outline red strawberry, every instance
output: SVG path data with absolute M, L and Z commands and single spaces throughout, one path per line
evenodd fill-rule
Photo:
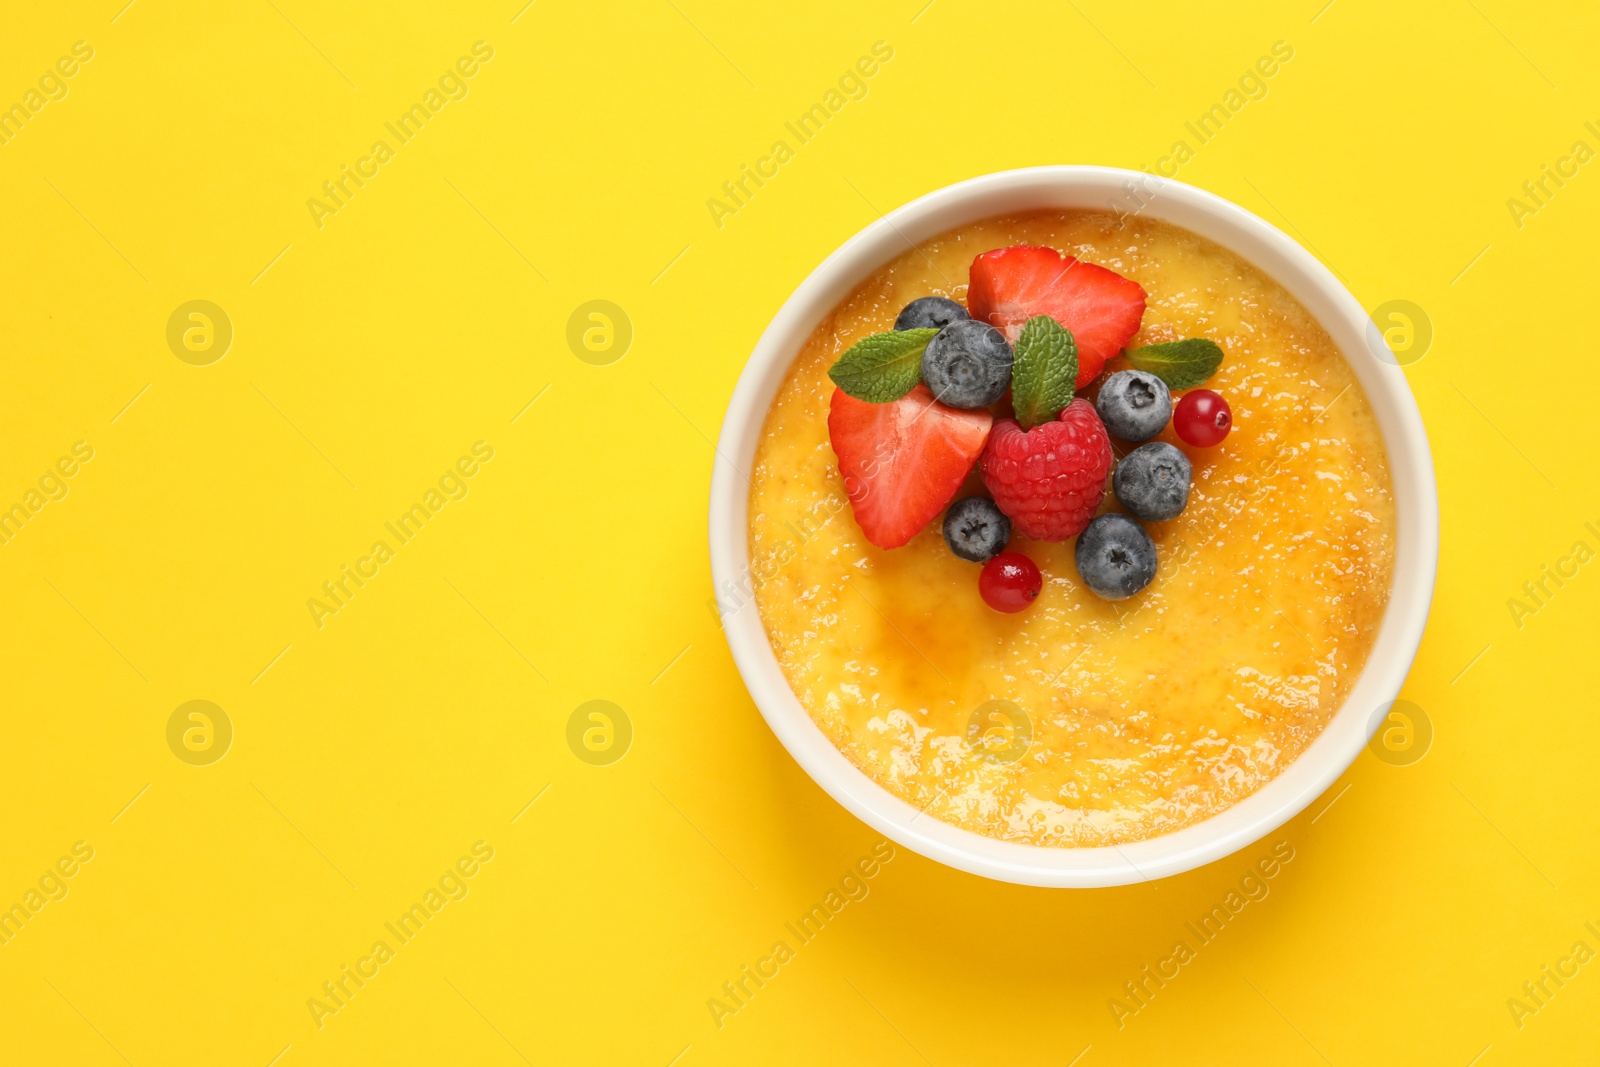
M 858 400 L 837 389 L 833 393 L 828 420 L 829 434 L 856 520 L 870 542 L 884 549 L 899 547 L 907 543 L 949 504 L 983 451 L 993 420 L 986 410 L 958 410 L 936 402 L 929 388 L 920 384 L 900 400 L 879 404 Z
M 1076 536 L 1091 522 L 1102 500 L 1113 457 L 1107 433 L 1092 404 L 1080 397 L 1061 412 L 1059 419 L 1024 432 L 1014 420 L 1004 418 L 995 425 L 982 458 L 982 479 L 999 509 L 1012 520 L 1015 529 L 1036 540 L 1061 541 Z
M 1061 254 L 1050 248 L 1022 245 L 988 251 L 976 257 L 971 267 L 967 303 L 971 317 L 1000 328 L 1014 345 L 1027 318 L 1045 313 L 1072 332 L 1078 351 L 1079 372 L 1075 384 L 1081 390 L 1097 376 L 1105 363 L 1123 349 L 1139 328 L 1146 301 L 1146 292 L 1136 283 L 1108 269 Z

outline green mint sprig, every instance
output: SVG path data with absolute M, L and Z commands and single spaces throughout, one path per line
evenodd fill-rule
M 1191 338 L 1180 341 L 1147 345 L 1129 350 L 1125 354 L 1132 368 L 1156 375 L 1171 389 L 1188 389 L 1202 385 L 1217 371 L 1223 359 L 1223 350 L 1214 342 L 1206 338 Z
M 1078 372 L 1077 346 L 1071 332 L 1047 315 L 1037 315 L 1027 320 L 1015 346 L 1012 385 L 1012 403 L 1019 423 L 1025 430 L 1055 419 L 1075 397 L 1075 382 Z
M 851 346 L 830 368 L 828 375 L 842 391 L 857 399 L 872 403 L 888 403 L 904 397 L 921 381 L 921 364 L 924 348 L 939 330 L 932 328 L 917 328 L 870 335 Z

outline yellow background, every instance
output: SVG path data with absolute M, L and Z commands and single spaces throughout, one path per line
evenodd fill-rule
M 792 9 L 701 0 L 481 2 L 337 11 L 299 0 L 15 5 L 0 38 L 0 105 L 16 101 L 79 39 L 95 54 L 0 153 L 0 506 L 19 501 L 77 440 L 95 454 L 0 552 L 4 705 L 0 906 L 19 900 L 77 840 L 95 855 L 0 953 L 0 1061 L 88 1064 L 608 1063 L 1436 1064 L 1590 1063 L 1600 1034 L 1600 964 L 1590 963 L 1519 1029 L 1505 1003 L 1600 924 L 1600 858 L 1593 847 L 1600 566 L 1588 565 L 1518 627 L 1506 602 L 1600 523 L 1592 453 L 1599 164 L 1591 163 L 1519 227 L 1505 203 L 1600 122 L 1593 7 L 1480 1 L 1250 5 L 828 1 Z M 742 688 L 711 611 L 705 520 L 713 437 L 743 361 L 770 316 L 815 263 L 879 213 L 960 178 L 1035 163 L 1152 165 L 1280 39 L 1295 56 L 1177 175 L 1256 211 L 1314 249 L 1369 308 L 1399 298 L 1425 308 L 1437 338 L 1408 372 L 1434 445 L 1444 539 L 1433 618 L 1405 692 L 1434 723 L 1432 751 L 1409 767 L 1363 755 L 1327 796 L 1273 837 L 1211 866 L 1153 885 L 1070 893 L 988 883 L 901 851 L 827 929 L 719 1030 L 706 1007 L 877 840 L 805 778 L 770 734 Z M 1296 855 L 1254 902 L 1120 1030 L 1107 1005 L 1281 839 Z M 319 1030 L 306 1005 L 480 839 L 496 851 L 454 901 Z M 320 630 L 306 605 L 480 439 L 495 459 Z M 894 58 L 737 213 L 716 225 L 705 205 L 881 39 Z M 495 56 L 320 229 L 306 206 L 479 39 Z M 565 741 L 568 715 L 591 698 L 616 702 L 633 722 L 632 750 L 609 767 L 581 763 Z M 592 298 L 624 307 L 636 335 L 621 361 L 591 366 L 566 345 L 567 317 Z M 167 318 L 193 298 L 225 308 L 236 336 L 220 362 L 194 367 L 167 347 Z M 194 698 L 222 706 L 236 733 L 222 761 L 193 767 L 167 747 L 168 716 Z

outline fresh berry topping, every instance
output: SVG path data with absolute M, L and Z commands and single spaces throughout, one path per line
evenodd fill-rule
M 1167 521 L 1179 515 L 1186 505 L 1191 483 L 1192 467 L 1186 455 L 1173 445 L 1163 442 L 1151 442 L 1132 451 L 1117 464 L 1113 477 L 1113 491 L 1118 501 L 1134 515 L 1147 522 Z
M 1075 385 L 1081 389 L 1097 377 L 1105 362 L 1123 349 L 1138 330 L 1147 295 L 1138 284 L 1103 267 L 1063 255 L 1050 248 L 1021 245 L 982 253 L 972 263 L 967 301 L 971 317 L 1001 328 L 1014 344 L 1025 322 L 1034 315 L 1048 314 L 1071 332 L 1077 346 L 1078 372 Z
M 1096 401 L 1096 409 L 1107 429 L 1114 436 L 1128 442 L 1143 442 L 1155 436 L 1167 425 L 1172 413 L 1172 404 L 1168 386 L 1157 375 L 1137 370 L 1124 370 L 1110 375 L 1102 385 Z
M 1157 569 L 1157 554 L 1153 542 L 1140 524 L 1127 516 L 1115 512 L 1097 516 L 1079 536 L 1075 549 L 1075 563 L 1081 579 L 1092 592 L 1107 600 L 1127 599 L 1144 589 L 1154 577 Z
M 895 321 L 894 330 L 903 330 L 919 328 L 941 329 L 953 322 L 970 319 L 967 309 L 957 302 L 944 297 L 926 296 L 912 301 L 903 308 Z
M 855 399 L 837 388 L 832 395 L 828 420 L 829 436 L 857 522 L 870 542 L 885 550 L 906 544 L 947 506 L 981 455 L 993 421 L 986 411 L 960 411 L 938 403 L 926 386 L 918 385 L 902 398 L 886 403 L 872 403 Z
M 1075 382 L 1078 371 L 1077 352 L 1071 333 L 1048 315 L 1037 315 L 1026 322 L 1015 345 L 1011 398 L 1013 413 L 1024 430 L 1055 420 L 1076 396 Z
M 902 398 L 921 381 L 921 365 L 925 347 L 938 331 L 930 328 L 918 328 L 873 334 L 858 340 L 829 368 L 828 375 L 835 385 L 854 398 L 872 403 L 885 403 Z
M 998 506 L 1012 521 L 1016 529 L 1034 540 L 1064 541 L 1079 533 L 1090 521 L 1102 501 L 1112 458 L 1109 437 L 1089 401 L 1077 398 L 1060 414 L 1059 419 L 1024 432 L 1014 420 L 1002 419 L 995 425 L 982 459 L 983 482 Z
M 964 409 L 987 407 L 1001 399 L 1011 382 L 1013 357 L 1012 348 L 1000 331 L 984 323 L 963 319 L 943 327 L 927 344 L 921 363 L 922 378 L 942 404 Z
M 1225 355 L 1218 344 L 1208 338 L 1189 338 L 1181 341 L 1150 344 L 1127 350 L 1125 356 L 1131 368 L 1155 374 L 1171 389 L 1185 390 L 1203 385 L 1219 368 Z
M 953 554 L 969 562 L 986 562 L 1004 550 L 1010 538 L 1011 523 L 992 501 L 983 497 L 968 497 L 953 504 L 946 513 L 942 528 L 945 539 Z
M 979 587 L 981 596 L 990 607 L 1005 614 L 1022 611 L 1036 599 L 1042 588 L 1042 576 L 1037 566 L 1029 557 L 1018 552 L 1004 552 L 988 561 L 980 572 Z
M 1211 447 L 1220 443 L 1228 434 L 1231 428 L 1231 409 L 1222 396 L 1212 390 L 1196 389 L 1185 394 L 1177 404 L 1173 420 L 1174 429 L 1180 438 L 1189 444 L 1198 447 Z

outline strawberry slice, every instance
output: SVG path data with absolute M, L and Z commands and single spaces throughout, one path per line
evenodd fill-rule
M 1045 247 L 1020 245 L 981 253 L 971 265 L 967 303 L 971 317 L 999 328 L 1014 345 L 1027 318 L 1041 314 L 1049 315 L 1072 333 L 1078 349 L 1079 372 L 1075 385 L 1081 390 L 1098 375 L 1105 362 L 1122 350 L 1137 331 L 1146 305 L 1146 292 L 1136 283 L 1098 265 L 1084 262 Z
M 858 525 L 872 544 L 888 549 L 905 545 L 949 504 L 983 451 L 993 419 L 986 410 L 958 410 L 937 402 L 928 388 L 920 384 L 900 400 L 879 404 L 858 400 L 836 388 L 832 396 L 828 424 L 830 439 Z

